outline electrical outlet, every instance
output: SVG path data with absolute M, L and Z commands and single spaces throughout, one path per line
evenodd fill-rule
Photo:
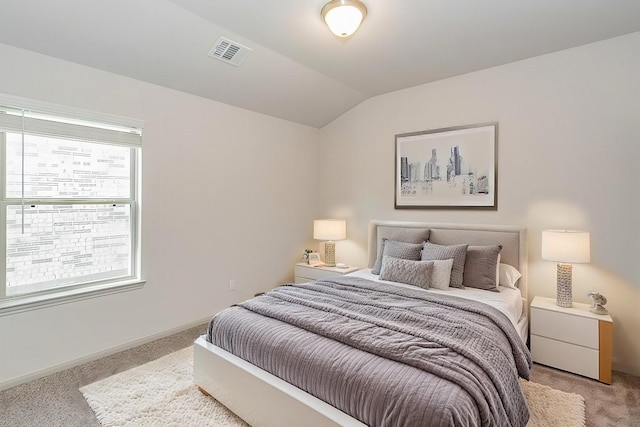
M 235 291 L 237 288 L 236 279 L 231 279 L 229 283 L 229 290 L 231 291 Z

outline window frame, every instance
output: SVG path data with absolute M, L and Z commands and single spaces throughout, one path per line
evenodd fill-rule
M 141 277 L 141 180 L 142 153 L 141 144 L 114 143 L 113 145 L 129 147 L 130 153 L 130 198 L 106 199 L 69 198 L 25 199 L 8 198 L 6 184 L 7 173 L 6 168 L 6 132 L 0 129 L 0 226 L 2 230 L 0 238 L 0 275 L 3 279 L 0 288 L 0 316 L 105 295 L 142 288 L 146 282 Z M 89 281 L 14 295 L 7 295 L 6 277 L 7 207 L 24 205 L 83 205 L 121 204 L 130 206 L 130 276 Z M 139 120 L 81 110 L 0 94 L 0 104 L 15 108 L 34 111 L 54 116 L 134 129 L 141 133 L 144 123 Z M 109 144 L 102 141 L 86 141 L 101 144 Z

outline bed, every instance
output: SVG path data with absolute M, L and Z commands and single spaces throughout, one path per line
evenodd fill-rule
M 280 287 L 222 312 L 213 319 L 208 334 L 197 339 L 194 348 L 194 380 L 202 392 L 211 395 L 253 426 L 300 426 L 426 425 L 426 420 L 433 425 L 525 425 L 529 414 L 518 384 L 518 376 L 526 378 L 532 361 L 524 343 L 528 335 L 526 310 L 527 286 L 526 229 L 513 226 L 473 225 L 391 221 L 370 221 L 368 268 L 335 280 Z M 468 250 L 500 245 L 494 276 L 501 277 L 498 264 L 518 273 L 520 277 L 511 276 L 511 287 L 424 289 L 390 280 L 401 268 L 430 266 L 429 277 L 434 279 L 435 269 L 432 263 L 405 261 L 394 256 L 383 257 L 396 244 L 413 248 L 426 240 L 436 251 L 464 245 Z M 435 337 L 422 337 L 426 330 L 435 332 Z M 393 343 L 381 345 L 383 339 Z M 266 347 L 257 349 L 259 341 Z

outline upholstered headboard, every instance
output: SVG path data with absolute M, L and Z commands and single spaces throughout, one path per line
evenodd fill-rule
M 397 240 L 414 243 L 420 243 L 428 239 L 433 243 L 444 245 L 460 244 L 479 245 L 486 245 L 499 244 L 503 246 L 500 255 L 500 262 L 514 266 L 522 275 L 518 284 L 522 297 L 526 300 L 528 295 L 527 272 L 527 252 L 526 229 L 518 226 L 502 225 L 460 224 L 372 220 L 369 227 L 368 246 L 368 267 L 371 268 L 375 262 L 382 238 Z

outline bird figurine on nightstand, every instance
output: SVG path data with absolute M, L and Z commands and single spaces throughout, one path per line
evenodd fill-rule
M 587 294 L 592 300 L 592 304 L 590 310 L 591 312 L 596 314 L 603 315 L 608 313 L 607 309 L 603 306 L 607 303 L 607 298 L 597 292 L 592 291 Z

